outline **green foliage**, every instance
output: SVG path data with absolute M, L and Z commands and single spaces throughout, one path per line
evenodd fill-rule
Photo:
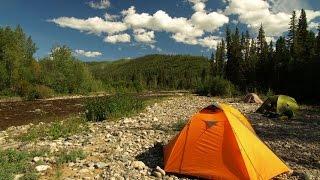
M 0 150 L 0 180 L 7 180 L 14 179 L 14 175 L 19 174 L 24 174 L 24 177 L 21 179 L 37 179 L 37 175 L 35 174 L 34 169 L 30 163 L 29 163 L 34 156 L 33 157 L 34 152 L 30 153 L 30 152 L 14 150 L 15 149 L 9 149 L 7 150 Z
M 31 127 L 27 132 L 16 136 L 15 138 L 20 140 L 23 141 L 32 141 L 36 140 L 40 138 L 49 137 L 49 139 L 57 139 L 61 137 L 65 138 L 75 134 L 83 132 L 88 130 L 88 127 L 85 120 L 81 118 L 69 118 L 63 121 L 57 121 L 50 124 L 43 124 Z
M 33 56 L 37 49 L 30 36 L 28 38 L 19 25 L 15 30 L 9 27 L 4 28 L 0 27 L 0 92 L 5 92 L 9 95 L 18 95 L 28 100 L 50 97 L 54 92 L 66 94 L 67 93 L 79 93 L 83 94 L 101 89 L 101 83 L 93 78 L 90 72 L 84 63 L 73 57 L 71 49 L 65 46 L 60 46 L 53 48 L 50 56 L 42 59 L 38 63 Z M 6 92 L 10 90 L 10 94 Z
M 65 46 L 53 48 L 50 57 L 44 59 L 40 61 L 40 65 L 42 70 L 41 77 L 42 83 L 60 93 L 86 93 L 98 90 L 100 85 L 98 81 L 94 80 L 90 72 L 84 63 L 76 59 L 72 55 L 72 50 Z
M 99 97 L 92 100 L 87 101 L 85 105 L 86 113 L 86 119 L 89 121 L 102 121 L 108 119 L 119 118 L 117 117 L 127 116 L 143 109 L 145 104 L 143 100 L 139 98 L 135 97 L 131 95 L 119 94 L 118 94 L 114 96 L 104 97 Z
M 221 43 L 219 44 L 215 55 L 216 59 L 215 63 L 212 67 L 213 76 L 218 75 L 230 80 L 234 84 L 242 91 L 247 92 L 251 92 L 257 90 L 266 93 L 269 89 L 278 94 L 287 94 L 300 99 L 308 100 L 318 96 L 320 89 L 320 83 L 319 78 L 320 66 L 320 27 L 317 35 L 312 31 L 308 31 L 306 14 L 302 8 L 299 19 L 297 21 L 296 13 L 293 11 L 289 29 L 288 37 L 284 37 L 280 36 L 275 43 L 275 50 L 273 47 L 273 42 L 267 43 L 264 29 L 261 24 L 257 38 L 250 41 L 250 36 L 248 32 L 240 34 L 237 27 L 233 33 L 227 26 L 225 39 L 226 45 L 226 59 L 222 58 L 225 64 L 217 66 L 218 58 L 221 62 L 221 51 L 225 50 L 221 47 Z M 198 87 L 203 93 L 210 87 L 204 85 Z M 224 73 L 221 74 L 217 67 L 224 67 Z
M 180 55 L 149 55 L 131 60 L 123 60 L 112 62 L 98 62 L 88 63 L 90 70 L 96 79 L 101 80 L 107 87 L 112 89 L 117 92 L 135 91 L 139 92 L 145 90 L 159 90 L 194 89 L 210 76 L 210 63 L 207 58 L 203 57 Z
M 209 82 L 200 86 L 199 87 L 196 92 L 201 95 L 206 95 L 219 96 L 223 96 L 230 97 L 237 94 L 238 93 L 236 87 L 229 81 L 221 77 L 217 76 L 213 78 L 209 81 Z
M 23 93 L 24 99 L 28 100 L 43 99 L 53 97 L 55 91 L 46 86 L 42 85 L 36 85 L 34 86 L 29 86 L 26 93 L 24 95 Z
M 73 150 L 68 152 L 67 150 L 65 151 L 60 151 L 63 152 L 58 155 L 57 164 L 59 165 L 63 165 L 61 164 L 72 162 L 76 162 L 77 159 L 81 160 L 85 158 L 86 156 L 86 155 L 83 150 L 79 149 L 75 149 L 77 150 Z

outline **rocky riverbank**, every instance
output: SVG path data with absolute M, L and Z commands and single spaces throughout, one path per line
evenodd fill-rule
M 162 156 L 162 147 L 178 132 L 177 130 L 193 113 L 210 104 L 215 100 L 219 102 L 227 102 L 241 111 L 249 117 L 257 133 L 295 172 L 289 176 L 281 176 L 282 179 L 299 179 L 303 178 L 316 179 L 320 176 L 320 141 L 319 137 L 320 125 L 320 117 L 313 114 L 306 114 L 310 111 L 305 107 L 306 113 L 299 118 L 286 121 L 274 120 L 266 118 L 253 112 L 258 108 L 258 105 L 241 103 L 238 99 L 228 99 L 214 98 L 186 95 L 181 96 L 171 97 L 147 107 L 144 111 L 132 117 L 121 118 L 120 120 L 113 122 L 106 121 L 97 123 L 89 123 L 89 131 L 71 136 L 67 138 L 60 138 L 56 140 L 50 140 L 46 136 L 34 142 L 20 142 L 15 139 L 10 138 L 12 134 L 17 134 L 30 128 L 30 125 L 9 128 L 5 131 L 0 132 L 0 147 L 7 148 L 13 148 L 21 150 L 42 149 L 48 149 L 48 153 L 39 157 L 34 157 L 30 163 L 35 164 L 36 171 L 40 174 L 40 179 L 49 179 L 56 176 L 62 179 L 155 179 L 159 178 L 168 179 L 187 179 L 166 174 L 160 169 L 163 167 Z M 86 156 L 82 159 L 78 158 L 73 162 L 64 163 L 58 167 L 57 164 L 61 151 L 70 151 L 73 150 L 83 150 Z M 23 176 L 18 174 L 17 178 Z

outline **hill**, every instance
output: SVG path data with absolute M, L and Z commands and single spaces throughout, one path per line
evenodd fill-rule
M 210 64 L 207 58 L 203 57 L 184 55 L 149 55 L 129 60 L 120 60 L 112 62 L 93 62 L 87 63 L 91 72 L 95 78 L 100 80 L 109 88 L 113 88 L 119 90 L 135 90 L 139 91 L 144 90 L 155 90 L 159 89 L 164 90 L 187 89 L 194 89 L 199 85 L 204 83 L 208 79 L 210 68 Z

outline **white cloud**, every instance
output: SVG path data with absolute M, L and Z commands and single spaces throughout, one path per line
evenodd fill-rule
M 171 33 L 182 33 L 187 35 L 196 37 L 204 35 L 203 34 L 203 30 L 200 29 L 196 27 L 187 18 L 181 17 L 171 17 L 165 12 L 161 10 L 158 11 L 152 15 L 151 15 L 147 13 L 136 13 L 135 7 L 131 6 L 128 10 L 122 11 L 122 13 L 124 16 L 123 22 L 127 24 L 129 26 L 135 29 L 141 28 L 146 29 L 157 31 L 163 31 Z
M 78 30 L 83 32 L 87 32 L 93 34 L 109 33 L 110 34 L 121 32 L 127 30 L 127 25 L 121 22 L 111 22 L 103 19 L 99 17 L 93 17 L 86 19 L 80 19 L 72 17 L 61 17 L 50 20 L 49 21 L 49 22 L 53 22 L 61 27 L 66 27 Z
M 75 49 L 75 54 L 78 55 L 84 56 L 87 57 L 94 57 L 101 56 L 102 54 L 101 52 L 95 51 L 87 51 L 79 49 L 77 49 L 76 51 Z
M 239 16 L 239 21 L 242 23 L 247 24 L 247 26 L 256 32 L 259 28 L 261 24 L 263 24 L 266 35 L 271 37 L 274 36 L 280 36 L 284 32 L 288 30 L 288 25 L 290 21 L 291 13 L 281 12 L 274 12 L 269 9 L 273 8 L 267 1 L 261 0 L 230 0 L 225 12 L 228 15 L 234 14 Z M 315 18 L 320 16 L 320 11 L 306 10 L 308 21 L 310 21 Z M 298 11 L 297 13 L 298 17 L 299 15 Z
M 221 40 L 221 37 L 215 36 L 209 36 L 205 37 L 201 39 L 199 39 L 199 45 L 212 49 L 216 49 L 216 48 L 218 44 Z
M 113 15 L 108 13 L 105 13 L 104 18 L 105 16 L 105 19 L 109 21 L 113 21 L 119 18 L 121 16 L 117 15 Z
M 87 4 L 92 8 L 97 9 L 108 9 L 106 8 L 110 7 L 110 1 L 108 0 L 100 0 L 99 2 L 91 1 Z
M 189 2 L 193 4 L 193 9 L 197 12 L 201 12 L 205 11 L 205 6 L 206 8 L 205 2 L 208 0 L 188 0 Z
M 111 35 L 107 36 L 104 40 L 106 42 L 112 43 L 113 44 L 121 42 L 120 43 L 130 42 L 131 40 L 131 38 L 129 34 L 125 33 L 123 34 Z
M 198 11 L 200 12 L 196 12 L 192 15 L 191 20 L 195 26 L 196 25 L 199 28 L 208 32 L 213 32 L 217 30 L 217 29 L 221 27 L 225 24 L 229 22 L 229 18 L 226 16 L 222 14 L 216 12 L 212 12 L 208 14 L 206 12 Z
M 276 43 L 276 39 L 277 38 L 273 37 L 266 36 L 266 42 L 269 43 L 272 41 L 274 45 L 275 41 Z
M 290 13 L 294 10 L 299 10 L 303 8 L 306 9 L 310 9 L 310 7 L 308 3 L 308 1 L 304 0 L 268 0 L 269 3 L 271 7 L 271 11 L 276 12 L 274 13 L 281 12 Z
M 195 37 L 184 35 L 186 34 L 180 33 L 175 33 L 177 34 L 174 34 L 171 36 L 176 42 L 180 42 L 186 44 L 193 45 L 197 45 L 198 43 L 197 39 Z
M 311 29 L 318 29 L 318 28 L 320 24 L 320 23 L 312 22 L 310 22 L 308 26 L 310 30 Z
M 134 37 L 137 42 L 149 43 L 153 43 L 156 41 L 154 40 L 155 36 L 154 31 L 147 31 L 144 29 L 135 29 L 134 32 Z
M 48 20 L 62 27 L 75 29 L 80 31 L 98 35 L 106 35 L 105 42 L 113 43 L 124 42 L 130 42 L 131 38 L 127 30 L 131 30 L 133 31 L 132 35 L 136 41 L 148 44 L 155 42 L 155 32 L 167 32 L 176 42 L 180 42 L 185 44 L 205 46 L 210 48 L 214 46 L 211 36 L 203 37 L 206 34 L 210 34 L 215 32 L 225 24 L 229 22 L 229 18 L 220 11 L 215 12 L 213 11 L 205 11 L 207 0 L 188 0 L 193 6 L 194 12 L 190 18 L 186 17 L 173 17 L 163 10 L 159 10 L 153 14 L 145 13 L 137 13 L 135 7 L 133 6 L 121 12 L 122 16 L 121 21 L 119 15 L 113 15 L 106 13 L 104 18 L 96 17 L 92 17 L 85 19 L 81 19 L 73 17 L 61 17 L 50 20 Z M 90 4 L 96 8 L 100 5 L 104 4 L 104 8 L 110 6 L 110 1 L 101 1 L 98 3 L 94 3 L 93 0 Z

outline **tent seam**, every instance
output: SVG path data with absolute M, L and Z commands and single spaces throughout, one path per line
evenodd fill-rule
M 245 154 L 248 158 L 253 168 L 260 178 L 262 178 L 262 177 L 258 171 L 257 171 L 252 162 L 246 151 L 243 146 L 241 142 L 242 141 L 239 141 L 237 140 L 238 144 L 239 142 Z M 230 123 L 229 123 L 231 128 L 237 139 L 240 139 L 239 138 L 236 132 Z M 240 152 L 241 150 L 239 146 Z M 248 174 L 250 177 L 249 173 L 248 171 Z M 240 123 L 243 125 L 245 124 Z M 243 161 L 245 162 L 244 158 Z M 233 115 L 232 112 L 231 114 Z

